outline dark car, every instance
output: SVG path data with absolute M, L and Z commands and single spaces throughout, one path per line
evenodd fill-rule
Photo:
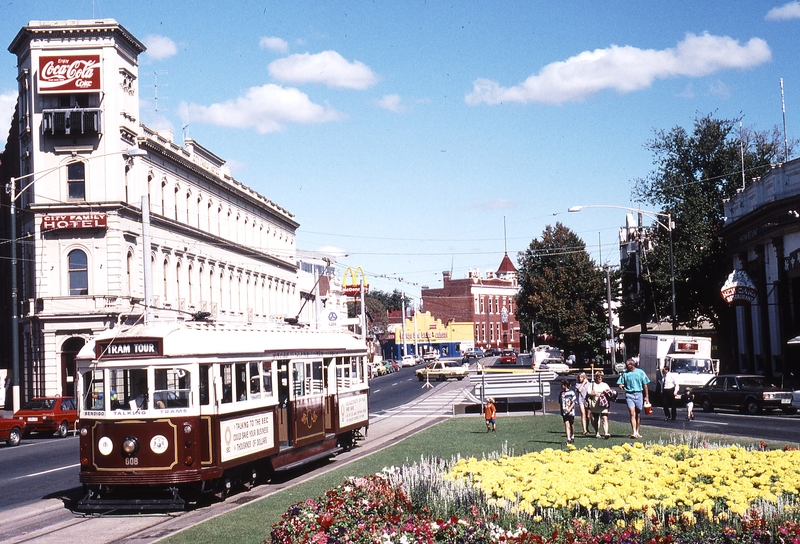
M 479 348 L 467 349 L 462 359 L 462 363 L 469 363 L 470 359 L 480 359 L 485 356 L 484 352 Z
M 26 425 L 25 420 L 16 418 L 0 418 L 0 441 L 4 440 L 8 446 L 15 446 L 19 444 Z
M 516 352 L 513 350 L 503 350 L 500 355 L 500 360 L 499 358 L 500 363 L 505 363 L 516 364 L 517 356 Z
M 77 418 L 77 410 L 75 400 L 70 397 L 41 397 L 32 399 L 23 405 L 21 409 L 14 413 L 14 418 L 23 418 L 27 424 L 23 434 L 27 435 L 32 432 L 52 432 L 61 437 L 66 437 L 70 428 L 74 428 Z
M 503 351 L 499 348 L 490 348 L 485 351 L 485 356 L 501 356 L 502 352 Z
M 774 387 L 764 376 L 758 375 L 732 374 L 723 374 L 712 378 L 705 386 L 692 389 L 695 405 L 702 408 L 706 412 L 710 412 L 717 408 L 731 408 L 738 409 L 746 413 L 754 414 L 767 409 L 779 409 L 788 414 L 793 414 L 798 410 L 792 404 L 792 392 Z

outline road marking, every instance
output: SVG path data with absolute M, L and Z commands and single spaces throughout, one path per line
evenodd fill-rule
M 58 471 L 78 467 L 80 466 L 80 463 L 71 465 L 40 472 L 21 476 L 10 479 L 13 480 L 38 476 Z

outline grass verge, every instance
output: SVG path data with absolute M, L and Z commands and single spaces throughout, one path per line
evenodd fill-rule
M 502 417 L 498 417 L 498 429 L 496 433 L 487 433 L 481 416 L 452 418 L 424 430 L 389 447 L 330 471 L 313 479 L 252 503 L 193 527 L 162 541 L 167 544 L 194 544 L 201 542 L 227 543 L 259 543 L 268 538 L 272 525 L 278 522 L 288 507 L 307 498 L 315 498 L 342 483 L 348 476 L 364 476 L 380 472 L 383 468 L 416 461 L 425 456 L 434 456 L 449 460 L 454 457 L 483 457 L 499 451 L 507 451 L 509 455 L 519 455 L 548 448 L 566 449 L 563 420 L 557 415 L 535 416 L 531 415 Z M 720 435 L 707 435 L 699 436 L 688 427 L 673 430 L 642 426 L 643 443 L 666 443 L 690 440 L 751 445 L 743 439 L 732 440 Z M 580 448 L 590 444 L 595 448 L 609 447 L 630 441 L 630 426 L 611 421 L 609 425 L 612 439 L 595 439 L 594 434 L 582 435 L 578 424 L 575 447 Z M 786 444 L 768 444 L 772 448 L 779 448 Z

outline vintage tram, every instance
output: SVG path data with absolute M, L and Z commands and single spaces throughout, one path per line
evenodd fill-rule
M 152 323 L 105 331 L 86 344 L 76 359 L 79 401 L 80 479 L 88 494 L 77 505 L 81 511 L 105 511 L 111 508 L 145 511 L 182 509 L 206 494 L 226 494 L 233 484 L 254 482 L 257 477 L 327 457 L 352 446 L 368 425 L 368 383 L 366 343 L 347 331 L 320 331 L 288 326 L 260 330 L 204 322 Z

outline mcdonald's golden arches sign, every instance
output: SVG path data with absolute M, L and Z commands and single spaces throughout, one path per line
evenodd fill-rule
M 348 266 L 345 270 L 342 283 L 343 294 L 346 296 L 357 296 L 361 293 L 362 281 L 363 283 L 364 294 L 368 292 L 368 284 L 363 269 L 360 267 L 352 268 Z

